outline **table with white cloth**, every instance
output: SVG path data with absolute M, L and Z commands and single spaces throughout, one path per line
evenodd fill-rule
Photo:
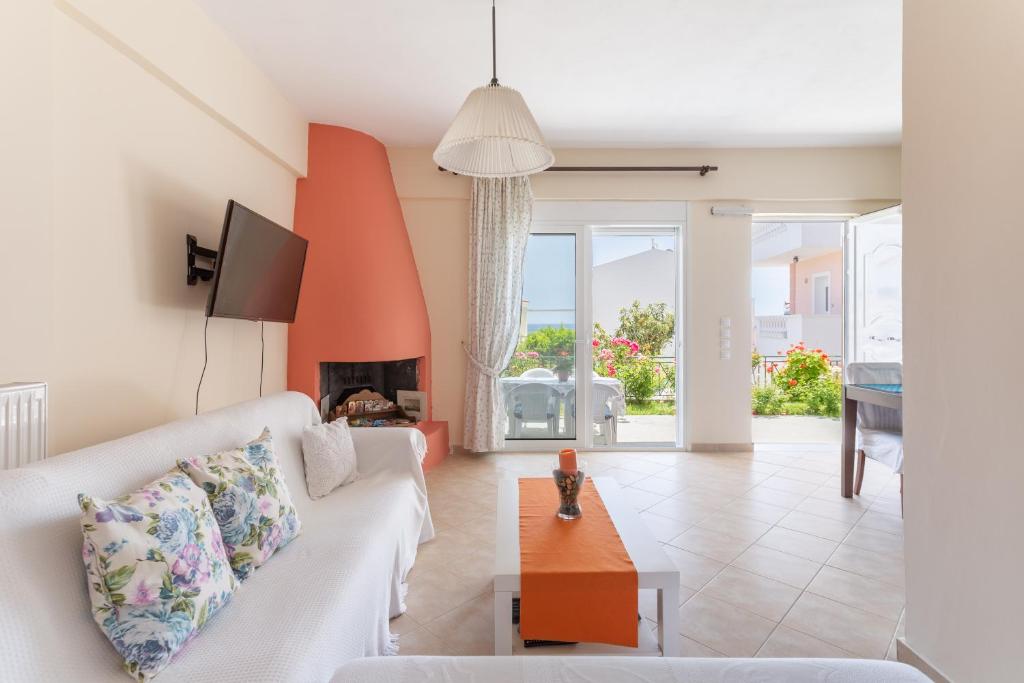
M 515 388 L 527 384 L 540 384 L 551 387 L 559 394 L 561 402 L 565 403 L 569 393 L 577 388 L 576 379 L 571 377 L 565 381 L 561 381 L 558 377 L 501 377 L 500 381 L 506 406 L 506 410 L 511 421 L 513 407 L 510 399 L 511 393 Z M 612 412 L 617 418 L 626 415 L 626 402 L 623 383 L 616 378 L 599 376 L 589 379 L 593 384 L 607 386 L 614 390 L 611 405 Z M 566 415 L 569 415 L 569 408 L 566 404 Z

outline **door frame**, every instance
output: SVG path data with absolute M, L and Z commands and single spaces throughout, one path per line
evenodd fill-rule
M 674 444 L 633 442 L 623 445 L 595 446 L 589 423 L 591 418 L 591 382 L 576 383 L 576 403 L 587 407 L 576 415 L 576 439 L 550 439 L 506 440 L 501 452 L 549 451 L 563 447 L 573 447 L 590 451 L 610 451 L 651 450 L 678 451 L 685 450 L 686 440 L 687 363 L 684 354 L 687 347 L 684 343 L 686 302 L 684 296 L 684 257 L 687 246 L 687 201 L 585 201 L 535 200 L 530 234 L 574 234 L 576 238 L 576 367 L 576 376 L 589 378 L 593 363 L 593 315 L 591 298 L 593 271 L 592 239 L 595 233 L 627 233 L 632 231 L 673 229 L 676 240 L 675 276 L 676 280 L 675 340 L 676 366 L 676 440 Z

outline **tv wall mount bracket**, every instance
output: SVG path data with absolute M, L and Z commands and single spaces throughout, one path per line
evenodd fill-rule
M 187 270 L 186 281 L 188 286 L 195 286 L 199 280 L 208 281 L 213 277 L 214 273 L 213 267 L 215 266 L 218 253 L 217 251 L 199 246 L 196 237 L 187 233 L 186 238 Z M 196 265 L 196 258 L 210 261 L 210 268 L 201 268 Z

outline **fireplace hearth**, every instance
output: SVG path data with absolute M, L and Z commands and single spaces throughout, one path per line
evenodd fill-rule
M 397 390 L 419 390 L 419 367 L 420 359 L 413 358 L 391 361 L 347 362 L 320 362 L 320 386 L 321 396 L 330 395 L 329 411 L 333 411 L 336 406 L 349 396 L 365 389 L 375 391 L 391 401 L 397 401 Z

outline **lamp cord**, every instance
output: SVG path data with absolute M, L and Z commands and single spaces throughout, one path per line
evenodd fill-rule
M 490 84 L 492 86 L 496 86 L 499 84 L 496 74 L 496 19 L 495 0 L 492 0 L 492 78 Z
M 264 321 L 260 320 L 260 333 L 261 349 L 260 368 L 259 391 L 259 396 L 262 397 L 262 387 L 264 371 L 264 358 L 265 354 L 264 331 Z
M 207 333 L 209 320 L 210 318 L 206 317 L 204 325 L 204 361 L 202 370 L 197 387 L 195 401 L 195 415 L 198 415 L 199 401 L 200 392 L 208 361 L 208 348 Z

